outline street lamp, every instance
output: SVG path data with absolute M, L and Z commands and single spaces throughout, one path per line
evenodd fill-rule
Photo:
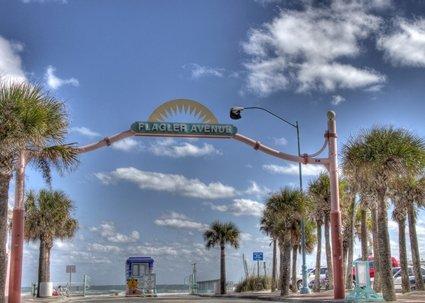
M 250 107 L 232 107 L 230 110 L 230 118 L 236 120 L 242 118 L 241 113 L 243 110 L 250 109 L 256 109 L 264 111 L 271 115 L 275 117 L 296 129 L 297 137 L 298 156 L 301 156 L 300 145 L 300 141 L 299 126 L 298 121 L 292 123 L 283 118 L 264 108 L 255 106 Z M 305 228 L 304 217 L 301 220 L 301 229 L 302 235 L 301 239 L 302 253 L 302 287 L 300 290 L 300 294 L 306 294 L 311 293 L 307 283 L 306 253 L 305 250 Z M 300 191 L 303 192 L 302 173 L 302 168 L 301 163 L 298 163 L 299 167 L 299 183 Z

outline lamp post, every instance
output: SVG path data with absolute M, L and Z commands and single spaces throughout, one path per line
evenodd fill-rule
M 300 143 L 300 134 L 298 121 L 292 123 L 283 118 L 264 108 L 255 106 L 250 107 L 232 107 L 230 111 L 230 118 L 236 120 L 242 118 L 241 113 L 243 110 L 250 109 L 256 109 L 264 111 L 296 129 L 297 139 L 298 156 L 301 156 Z M 300 294 L 306 294 L 311 293 L 307 283 L 306 253 L 305 250 L 305 228 L 304 217 L 301 220 L 301 229 L 302 237 L 301 235 L 302 257 L 302 286 L 300 290 Z M 301 192 L 303 191 L 302 172 L 302 168 L 301 163 L 298 163 L 299 167 L 299 187 Z

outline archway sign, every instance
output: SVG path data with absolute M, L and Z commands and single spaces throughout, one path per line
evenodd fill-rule
M 339 196 L 337 162 L 337 140 L 335 114 L 332 110 L 328 112 L 328 127 L 324 137 L 324 143 L 318 152 L 312 154 L 292 155 L 271 148 L 258 141 L 239 134 L 236 127 L 230 124 L 220 124 L 212 112 L 202 104 L 193 100 L 185 99 L 176 99 L 164 103 L 155 109 L 146 121 L 137 121 L 131 124 L 130 129 L 105 138 L 95 143 L 76 148 L 80 154 L 90 152 L 102 147 L 109 146 L 113 143 L 131 136 L 189 137 L 204 138 L 217 138 L 234 139 L 250 146 L 257 150 L 278 158 L 289 161 L 306 164 L 323 164 L 329 172 L 330 180 L 331 204 L 331 219 L 332 249 L 334 280 L 334 299 L 343 299 L 345 295 L 342 254 L 341 219 Z M 12 246 L 10 262 L 9 287 L 9 303 L 21 303 L 21 288 L 24 224 L 24 190 L 25 168 L 28 161 L 26 152 L 22 152 L 18 160 L 16 175 L 15 203 L 13 213 L 12 236 Z M 168 122 L 169 118 L 180 113 L 186 113 L 198 119 L 202 123 Z M 317 158 L 324 150 L 328 147 L 328 157 L 322 158 Z
M 231 138 L 237 133 L 237 129 L 235 126 L 228 124 L 219 124 L 217 119 L 209 109 L 196 101 L 184 99 L 177 99 L 166 102 L 160 106 L 152 113 L 147 121 L 139 121 L 135 122 L 131 125 L 131 129 L 136 135 L 143 136 L 162 136 L 185 137 L 203 137 L 226 138 Z M 200 119 L 204 123 L 167 122 L 165 121 L 168 117 L 180 112 L 188 113 Z

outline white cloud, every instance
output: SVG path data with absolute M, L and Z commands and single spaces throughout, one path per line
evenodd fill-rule
M 55 74 L 56 68 L 52 66 L 48 66 L 46 70 L 45 75 L 44 77 L 47 84 L 50 88 L 54 90 L 59 88 L 64 85 L 66 85 L 79 86 L 79 82 L 76 78 L 62 79 L 56 76 Z
M 259 202 L 248 199 L 234 199 L 231 204 L 219 204 L 221 205 L 210 203 L 205 204 L 208 205 L 214 210 L 222 212 L 230 213 L 236 216 L 253 216 L 260 217 L 264 208 L 264 204 Z
M 140 236 L 139 232 L 135 230 L 131 232 L 127 235 L 120 233 L 119 234 L 116 230 L 115 224 L 112 222 L 104 222 L 98 227 L 92 227 L 91 226 L 90 231 L 94 232 L 99 233 L 102 237 L 111 242 L 120 243 L 126 243 L 135 242 L 139 240 Z
M 241 242 L 242 241 L 251 241 L 253 237 L 252 236 L 250 233 L 247 233 L 244 232 L 240 233 Z
M 372 70 L 358 68 L 351 65 L 336 63 L 309 62 L 301 64 L 298 75 L 298 79 L 300 83 L 299 90 L 304 91 L 312 89 L 322 89 L 326 91 L 333 91 L 337 89 L 352 89 L 370 86 L 379 83 L 385 82 L 385 76 L 382 75 Z
M 153 144 L 148 148 L 152 153 L 158 156 L 165 156 L 175 158 L 187 157 L 190 156 L 195 157 L 199 157 L 209 155 L 222 155 L 221 151 L 217 150 L 213 145 L 205 143 L 201 146 L 196 145 L 188 142 L 177 142 L 177 140 L 170 138 L 164 139 L 159 139 Z
M 282 137 L 280 138 L 273 138 L 274 144 L 283 146 L 287 145 L 288 142 L 286 138 Z
M 71 242 L 64 240 L 56 240 L 54 243 L 54 247 L 58 249 L 59 250 L 64 251 L 68 251 L 74 249 L 74 244 Z
M 191 64 L 184 65 L 183 68 L 188 70 L 191 74 L 191 78 L 196 79 L 203 77 L 211 76 L 216 77 L 223 77 L 224 75 L 225 70 L 222 68 L 217 68 L 205 66 L 202 66 L 198 64 L 194 63 L 189 63 Z
M 266 5 L 274 3 L 278 3 L 282 1 L 283 0 L 255 0 L 253 1 L 262 5 L 262 6 L 266 6 Z
M 205 199 L 212 199 L 232 197 L 236 195 L 236 191 L 233 187 L 225 185 L 220 182 L 213 182 L 206 184 L 197 179 L 189 179 L 182 175 L 143 171 L 130 166 L 126 168 L 119 168 L 108 174 L 102 173 L 95 174 L 96 177 L 105 184 L 110 184 L 117 180 L 122 180 L 129 181 L 138 185 L 142 189 L 148 189 L 158 191 L 163 191 L 181 195 L 184 196 Z
M 268 172 L 275 174 L 279 174 L 298 175 L 299 173 L 299 168 L 298 164 L 294 164 L 292 163 L 285 166 L 276 165 L 272 164 L 266 164 L 261 167 Z M 320 165 L 315 165 L 311 164 L 305 165 L 303 163 L 302 168 L 302 172 L 303 176 L 315 176 L 321 173 L 324 169 L 325 168 Z
M 105 253 L 118 253 L 122 251 L 122 250 L 120 247 L 112 245 L 105 245 L 97 243 L 93 243 L 88 245 L 88 251 L 98 252 Z
M 98 264 L 110 264 L 113 262 L 107 257 L 109 256 L 100 256 L 97 254 L 93 254 L 93 252 L 92 252 L 74 250 L 69 253 L 71 254 L 70 259 L 75 262 L 93 264 L 93 263 Z
M 245 66 L 248 71 L 247 82 L 247 86 L 248 90 L 255 92 L 260 95 L 268 95 L 273 92 L 286 88 L 289 82 L 284 72 L 286 68 L 286 61 L 282 58 L 273 58 L 265 60 L 256 59 L 251 62 L 245 64 Z M 248 53 L 247 47 L 245 47 L 245 48 Z
M 191 229 L 198 230 L 202 231 L 209 227 L 207 226 L 209 225 L 193 221 L 184 215 L 175 212 L 171 212 L 171 213 L 155 220 L 154 223 L 157 225 L 162 226 L 179 229 Z
M 346 100 L 343 96 L 339 95 L 333 95 L 332 98 L 331 102 L 333 106 L 334 105 L 336 106 L 338 105 Z
M 382 35 L 378 40 L 377 44 L 379 49 L 383 50 L 386 58 L 388 58 L 393 64 L 398 65 L 425 67 L 425 18 L 416 19 L 411 21 L 399 18 L 395 23 L 395 29 L 390 33 Z
M 265 24 L 260 28 L 251 29 L 248 35 L 248 41 L 242 44 L 244 51 L 251 56 L 251 60 L 245 64 L 248 71 L 247 86 L 249 90 L 261 95 L 267 95 L 273 92 L 295 86 L 299 92 L 316 89 L 330 91 L 342 88 L 347 88 L 351 89 L 370 86 L 385 82 L 386 77 L 373 70 L 337 62 L 337 60 L 358 57 L 362 50 L 360 41 L 365 39 L 378 30 L 381 19 L 368 11 L 370 6 L 357 2 L 343 2 L 335 1 L 327 8 L 312 7 L 306 2 L 304 10 L 284 10 L 270 22 Z
M 138 151 L 142 149 L 142 148 L 139 142 L 133 138 L 129 137 L 124 139 L 123 139 L 114 143 L 111 145 L 114 149 L 127 152 L 134 151 Z
M 23 49 L 23 44 L 7 40 L 0 35 L 0 79 L 5 81 L 15 83 L 19 83 L 27 81 L 25 74 L 22 67 L 22 62 L 21 58 L 19 54 Z
M 70 131 L 76 133 L 78 133 L 84 136 L 91 137 L 96 137 L 100 136 L 100 134 L 88 128 L 83 126 L 84 127 L 71 127 Z
M 148 245 L 140 245 L 136 247 L 133 251 L 145 255 L 159 256 L 164 255 L 174 256 L 181 255 L 181 252 L 179 248 L 171 246 L 163 245 L 152 245 L 146 244 Z
M 251 195 L 262 196 L 269 193 L 270 191 L 270 189 L 264 186 L 262 186 L 258 185 L 255 181 L 250 181 L 250 185 L 246 191 L 245 189 L 245 194 Z
M 52 3 L 54 2 L 63 4 L 67 4 L 68 3 L 67 0 L 21 0 L 22 2 L 27 4 L 28 3 L 47 3 L 52 2 Z

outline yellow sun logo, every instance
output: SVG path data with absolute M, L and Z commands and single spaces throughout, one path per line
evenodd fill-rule
M 181 113 L 189 114 L 197 118 L 204 123 L 214 124 L 218 124 L 218 120 L 210 110 L 206 107 L 200 103 L 196 101 L 187 99 L 175 99 L 164 103 L 155 109 L 149 117 L 148 122 L 164 122 L 170 117 L 175 115 Z

